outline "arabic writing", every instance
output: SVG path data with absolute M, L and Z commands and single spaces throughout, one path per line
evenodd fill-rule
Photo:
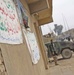
M 36 38 L 34 34 L 34 33 L 27 31 L 26 32 L 24 28 L 23 30 L 24 34 L 27 44 L 29 50 L 32 60 L 33 64 L 37 64 L 40 59 L 39 47 L 38 46 Z
M 15 40 L 19 39 L 19 41 L 22 36 L 21 35 L 21 28 L 19 23 L 17 14 L 15 6 L 12 0 L 0 0 L 0 36 L 1 34 L 0 39 L 4 39 L 7 40 L 8 38 L 12 40 L 10 41 Z

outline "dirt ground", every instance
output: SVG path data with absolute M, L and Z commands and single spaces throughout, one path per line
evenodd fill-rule
M 54 63 L 55 62 L 49 63 L 49 69 L 47 71 L 47 75 L 74 75 L 74 53 L 73 56 L 69 59 L 62 59 L 59 55 L 58 60 L 59 58 L 58 63 L 60 65 L 55 66 Z M 51 60 L 52 60 L 52 59 L 51 58 Z

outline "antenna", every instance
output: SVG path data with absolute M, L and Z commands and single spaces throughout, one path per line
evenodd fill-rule
M 63 12 L 62 14 L 64 23 L 66 22 L 66 25 L 69 31 L 69 27 L 66 19 L 64 15 L 63 16 Z M 67 37 L 71 38 L 71 32 L 68 32 L 68 36 Z
M 53 33 L 53 31 L 49 25 L 47 25 L 51 33 Z
M 63 14 L 62 12 L 63 22 L 64 20 L 64 26 L 66 22 L 65 30 L 66 29 L 67 31 L 66 27 L 66 25 L 69 31 L 69 27 L 66 19 L 64 15 Z

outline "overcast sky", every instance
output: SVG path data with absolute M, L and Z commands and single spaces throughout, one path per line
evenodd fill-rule
M 63 25 L 64 29 L 63 27 L 63 31 L 73 28 L 74 28 L 74 0 L 53 0 L 53 20 L 54 22 L 50 24 L 46 25 L 45 24 L 42 28 L 43 35 L 48 33 L 49 32 L 54 29 L 54 24 L 56 24 L 61 25 L 59 24 Z

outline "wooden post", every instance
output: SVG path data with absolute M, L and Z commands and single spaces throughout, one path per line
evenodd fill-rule
M 40 49 L 44 62 L 45 68 L 48 69 L 48 62 L 46 53 L 44 43 L 43 42 L 41 30 L 39 26 L 35 23 L 34 24 L 35 31 L 37 36 Z

